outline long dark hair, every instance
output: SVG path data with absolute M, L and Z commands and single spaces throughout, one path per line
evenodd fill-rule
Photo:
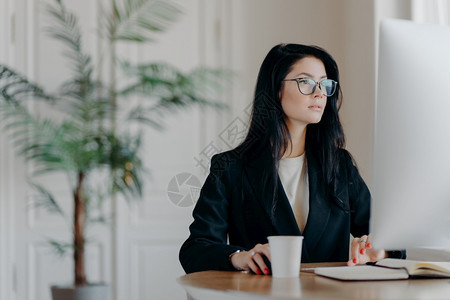
M 306 57 L 314 57 L 321 60 L 325 67 L 327 78 L 332 79 L 339 82 L 339 72 L 338 67 L 333 57 L 320 47 L 295 44 L 279 44 L 271 49 L 262 63 L 257 80 L 249 129 L 246 137 L 240 146 L 245 149 L 244 154 L 247 158 L 251 159 L 259 155 L 267 148 L 271 149 L 272 162 L 269 174 L 276 183 L 272 194 L 276 200 L 278 168 L 279 161 L 287 149 L 288 143 L 291 139 L 281 104 L 280 93 L 285 76 L 290 72 L 293 65 L 299 60 Z M 339 169 L 339 150 L 345 146 L 345 139 L 338 113 L 342 100 L 342 93 L 338 83 L 336 91 L 333 95 L 327 98 L 327 103 L 321 121 L 316 124 L 307 125 L 305 148 L 307 158 L 309 153 L 313 153 L 318 159 L 322 169 L 324 179 L 331 191 L 335 191 L 334 180 Z

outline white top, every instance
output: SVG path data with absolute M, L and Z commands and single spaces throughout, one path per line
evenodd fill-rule
M 302 171 L 305 164 L 304 163 L 305 154 L 292 158 L 282 158 L 279 163 L 279 169 L 278 173 L 287 197 L 291 205 L 298 225 L 301 232 L 304 230 L 309 212 L 309 196 L 308 173 L 306 169 L 302 177 Z

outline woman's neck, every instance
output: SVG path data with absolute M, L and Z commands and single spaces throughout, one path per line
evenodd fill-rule
M 305 150 L 306 130 L 306 125 L 304 126 L 293 126 L 289 124 L 287 124 L 291 137 L 291 141 L 288 140 L 287 148 L 285 152 L 282 157 L 283 158 L 288 158 L 297 157 L 303 154 L 304 154 Z

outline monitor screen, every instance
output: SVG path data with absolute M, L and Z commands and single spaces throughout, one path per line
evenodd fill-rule
M 375 120 L 373 158 L 371 235 L 374 247 L 388 249 L 405 249 L 411 247 L 443 247 L 450 248 L 450 27 L 430 24 L 420 24 L 403 20 L 382 20 L 380 27 L 377 92 L 375 108 Z

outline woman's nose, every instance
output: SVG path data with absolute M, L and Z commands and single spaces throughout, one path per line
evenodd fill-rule
M 317 83 L 314 89 L 313 94 L 314 97 L 318 97 L 322 98 L 324 96 L 322 90 L 321 91 L 319 83 Z

